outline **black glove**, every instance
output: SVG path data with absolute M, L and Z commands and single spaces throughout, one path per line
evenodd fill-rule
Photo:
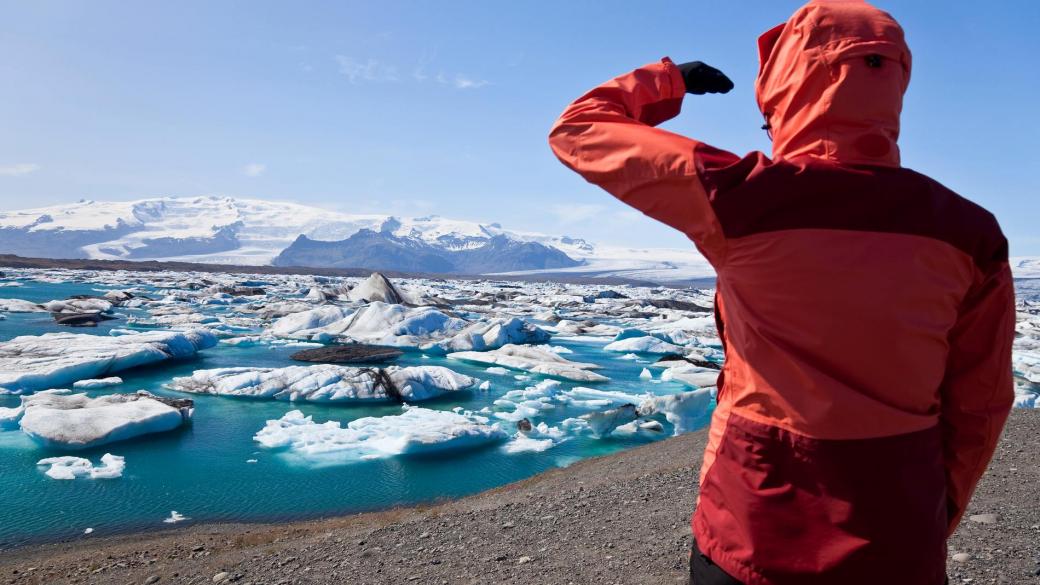
M 707 93 L 727 93 L 734 87 L 733 82 L 722 72 L 700 61 L 695 61 L 677 65 L 683 76 L 687 93 L 701 95 Z

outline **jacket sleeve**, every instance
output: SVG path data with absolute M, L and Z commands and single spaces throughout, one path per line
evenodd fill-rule
M 669 59 L 665 58 L 607 82 L 589 92 L 568 106 L 552 128 L 549 138 L 550 146 L 562 163 L 624 202 L 651 217 L 681 231 L 694 242 L 709 261 L 716 265 L 724 254 L 725 238 L 712 208 L 705 188 L 698 176 L 700 162 L 697 152 L 702 144 L 689 138 L 653 127 L 678 115 L 686 88 L 681 72 Z M 707 147 L 717 156 L 736 161 L 736 156 Z
M 993 454 L 1014 399 L 1011 355 L 1015 324 L 1015 308 L 1012 275 L 1005 260 L 976 285 L 965 300 L 956 324 L 950 334 L 950 350 L 947 369 L 941 390 L 941 415 L 948 505 L 949 535 L 955 530 L 979 481 Z

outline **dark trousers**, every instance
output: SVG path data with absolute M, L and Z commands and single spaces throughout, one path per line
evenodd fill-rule
M 741 582 L 731 576 L 716 565 L 706 556 L 702 554 L 694 541 L 691 548 L 690 564 L 690 585 L 743 585 Z
M 743 585 L 742 583 L 731 576 L 716 565 L 706 556 L 702 554 L 694 540 L 692 546 L 690 560 L 690 585 Z

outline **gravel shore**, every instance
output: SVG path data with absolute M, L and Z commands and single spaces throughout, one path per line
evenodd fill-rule
M 613 455 L 589 460 L 467 498 L 442 504 L 323 520 L 272 525 L 202 525 L 175 530 L 32 547 L 0 553 L 0 583 L 23 584 L 63 583 L 146 584 L 185 583 L 294 584 L 299 583 L 434 584 L 536 583 L 540 584 L 679 583 L 686 582 L 686 553 L 690 541 L 688 520 L 695 501 L 697 472 L 706 434 L 701 431 Z M 1040 410 L 1016 410 L 1012 415 L 1001 444 L 961 526 L 950 542 L 950 583 L 1040 583 Z

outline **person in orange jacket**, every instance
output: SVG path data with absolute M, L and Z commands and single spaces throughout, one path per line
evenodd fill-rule
M 727 92 L 733 85 L 721 72 L 699 62 L 676 65 L 667 58 L 606 82 L 570 104 L 553 127 L 549 139 L 553 152 L 567 166 L 627 204 L 687 235 L 717 271 L 716 319 L 726 356 L 701 471 L 698 503 L 692 521 L 691 581 L 696 584 L 743 583 L 748 585 L 883 584 L 941 585 L 945 580 L 946 539 L 954 531 L 993 452 L 1013 400 L 1011 349 L 1015 318 L 1013 284 L 1007 260 L 1007 243 L 993 215 L 924 175 L 901 166 L 897 143 L 902 99 L 910 78 L 911 58 L 901 27 L 890 15 L 858 0 L 812 1 L 760 38 L 756 98 L 773 140 L 772 159 L 757 151 L 742 157 L 654 126 L 678 115 L 685 93 Z

